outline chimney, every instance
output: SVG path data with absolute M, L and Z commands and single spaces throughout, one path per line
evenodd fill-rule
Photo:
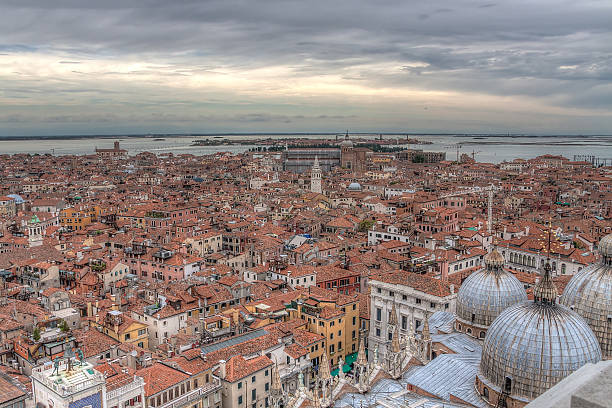
M 220 360 L 219 363 L 219 375 L 221 379 L 225 379 L 226 375 L 226 361 L 224 360 Z

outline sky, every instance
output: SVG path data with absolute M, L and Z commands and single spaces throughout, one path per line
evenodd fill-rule
M 507 1 L 419 0 L 249 0 L 245 1 L 135 0 L 0 0 L 0 136 L 15 135 L 253 132 L 387 132 L 415 133 L 420 132 L 573 134 L 612 134 L 612 0 L 517 0 Z

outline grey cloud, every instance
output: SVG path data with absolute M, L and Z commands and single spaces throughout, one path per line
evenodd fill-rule
M 0 15 L 1 54 L 58 52 L 62 55 L 61 64 L 72 64 L 88 58 L 104 57 L 145 61 L 146 69 L 128 74 L 142 76 L 152 70 L 159 76 L 190 75 L 197 72 L 220 73 L 222 68 L 243 69 L 283 64 L 292 68 L 291 74 L 298 82 L 303 75 L 337 74 L 346 80 L 372 87 L 405 87 L 417 89 L 476 93 L 503 96 L 511 95 L 542 100 L 552 105 L 612 110 L 612 102 L 606 94 L 611 79 L 612 7 L 609 2 L 591 1 L 560 3 L 551 0 L 523 2 L 509 1 L 495 2 L 442 0 L 434 2 L 387 0 L 377 2 L 352 0 L 323 1 L 271 0 L 254 2 L 250 0 L 225 0 L 168 2 L 163 0 L 132 1 L 32 0 L 5 0 Z M 287 117 L 273 114 L 251 114 L 235 119 L 243 122 L 286 121 Z M 41 85 L 39 89 L 61 93 L 89 92 Z M 103 72 L 95 75 L 108 81 L 128 75 L 117 72 Z M 396 66 L 395 70 L 379 72 L 376 64 Z M 235 95 L 224 97 L 233 100 Z

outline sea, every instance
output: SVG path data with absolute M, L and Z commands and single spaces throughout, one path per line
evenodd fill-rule
M 612 164 L 612 135 L 564 136 L 496 135 L 425 135 L 412 134 L 408 137 L 430 144 L 412 144 L 406 147 L 427 151 L 446 152 L 447 160 L 456 160 L 458 155 L 466 154 L 479 162 L 498 163 L 519 158 L 527 159 L 546 154 L 561 155 L 573 160 L 577 156 L 593 156 L 603 159 L 609 159 L 607 164 Z M 113 148 L 113 141 L 119 141 L 121 148 L 126 149 L 132 155 L 147 151 L 157 154 L 171 153 L 175 155 L 180 154 L 209 155 L 219 152 L 240 153 L 257 146 L 253 144 L 202 146 L 192 145 L 195 140 L 225 141 L 298 138 L 319 139 L 335 139 L 337 134 L 242 134 L 240 135 L 207 135 L 203 136 L 183 135 L 143 136 L 85 136 L 78 138 L 49 137 L 40 139 L 22 139 L 0 140 L 0 154 L 15 154 L 19 153 L 65 155 L 81 155 L 94 153 L 95 148 Z M 406 139 L 406 134 L 383 134 L 382 138 L 386 140 L 392 145 L 394 139 Z M 381 137 L 377 134 L 355 134 L 350 136 L 353 139 L 371 139 Z

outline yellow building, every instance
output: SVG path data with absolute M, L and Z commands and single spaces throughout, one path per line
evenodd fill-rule
M 130 343 L 142 348 L 148 349 L 149 344 L 149 339 L 147 325 L 139 322 L 122 313 L 120 310 L 105 310 L 99 312 L 91 323 L 93 327 L 98 329 L 114 339 L 122 343 Z
M 359 329 L 360 325 L 359 312 L 359 300 L 357 295 L 342 295 L 333 291 L 313 286 L 309 288 L 297 302 L 295 309 L 291 310 L 290 318 L 300 318 L 308 322 L 308 331 L 322 335 L 325 339 L 325 347 L 332 367 L 337 366 L 340 357 L 346 364 L 350 364 L 356 359 L 359 342 Z
M 61 226 L 71 231 L 83 230 L 88 225 L 99 220 L 104 213 L 103 209 L 97 206 L 86 208 L 80 208 L 72 207 L 61 210 L 59 218 Z

